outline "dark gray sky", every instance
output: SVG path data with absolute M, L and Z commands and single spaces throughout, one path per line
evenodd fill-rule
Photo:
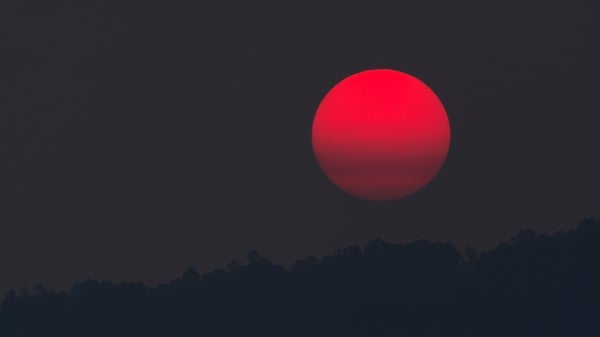
M 255 249 L 277 263 L 288 263 L 309 254 L 323 255 L 350 244 L 363 244 L 376 236 L 395 243 L 422 239 L 450 241 L 462 249 L 469 244 L 479 249 L 491 248 L 527 226 L 541 233 L 573 228 L 581 217 L 600 216 L 599 59 L 597 10 L 591 1 L 505 1 L 490 5 L 475 1 L 222 1 L 186 3 L 175 1 L 6 1 L 0 7 L 0 291 L 41 282 L 61 290 L 86 277 L 114 280 L 140 280 L 152 284 L 167 281 L 192 265 L 207 272 Z M 392 68 L 412 74 L 427 83 L 439 96 L 449 115 L 453 135 L 448 160 L 436 178 L 425 188 L 411 197 L 393 202 L 367 202 L 348 196 L 328 182 L 314 160 L 310 140 L 311 122 L 320 100 L 333 85 L 350 74 L 373 68 Z

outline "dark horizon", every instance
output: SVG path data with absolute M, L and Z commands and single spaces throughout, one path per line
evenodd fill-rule
M 203 269 L 197 265 L 191 265 L 186 268 L 187 272 L 192 269 L 200 274 L 209 274 L 229 269 L 232 264 L 236 265 L 244 260 L 253 261 L 251 256 L 255 255 L 272 262 L 274 266 L 290 270 L 297 264 L 308 259 L 314 259 L 318 262 L 338 254 L 346 249 L 357 247 L 360 249 L 374 242 L 385 242 L 386 244 L 403 246 L 408 245 L 413 245 L 420 242 L 429 242 L 433 244 L 451 245 L 456 251 L 460 253 L 463 259 L 468 259 L 470 255 L 475 254 L 478 256 L 487 254 L 509 243 L 513 243 L 524 235 L 527 236 L 533 235 L 542 236 L 554 236 L 572 232 L 583 226 L 600 226 L 600 220 L 597 220 L 593 217 L 586 217 L 579 220 L 572 228 L 560 229 L 552 233 L 536 232 L 531 228 L 525 228 L 512 235 L 508 238 L 501 241 L 493 247 L 486 250 L 479 250 L 471 246 L 459 247 L 448 241 L 432 241 L 425 238 L 421 238 L 410 242 L 388 242 L 379 238 L 373 238 L 362 244 L 357 243 L 322 254 L 306 254 L 300 258 L 288 263 L 278 263 L 275 258 L 263 255 L 256 249 L 252 249 L 242 256 L 234 257 L 230 258 L 229 263 L 210 269 Z M 49 287 L 41 280 L 28 285 L 23 285 L 9 288 L 8 292 L 18 293 L 22 291 L 30 291 L 38 286 L 42 286 L 47 290 L 61 292 L 69 292 L 73 285 L 81 283 L 84 280 L 92 280 L 102 282 L 108 282 L 116 284 L 127 283 L 140 283 L 147 287 L 152 288 L 163 286 L 173 281 L 173 274 L 165 281 L 151 284 L 138 280 L 123 280 L 95 279 L 89 276 L 84 278 L 65 288 L 53 288 Z
M 467 259 L 470 253 L 479 255 L 488 253 L 495 250 L 504 245 L 511 242 L 524 233 L 528 235 L 531 233 L 542 236 L 554 236 L 559 234 L 572 232 L 578 228 L 578 224 L 592 222 L 600 222 L 593 217 L 584 217 L 570 227 L 564 226 L 556 231 L 551 233 L 545 232 L 537 232 L 530 227 L 524 228 L 506 238 L 490 248 L 486 249 L 478 249 L 472 246 L 460 247 L 449 241 L 431 240 L 423 237 L 412 241 L 389 242 L 378 237 L 367 240 L 361 243 L 354 243 L 342 248 L 339 247 L 330 251 L 319 254 L 307 253 L 294 260 L 285 262 L 279 262 L 276 256 L 274 257 L 264 255 L 259 250 L 252 248 L 245 253 L 238 256 L 231 257 L 226 263 L 210 268 L 203 268 L 203 266 L 196 264 L 192 264 L 179 271 L 179 274 L 185 270 L 192 269 L 200 274 L 210 274 L 223 270 L 227 270 L 232 263 L 236 264 L 246 260 L 250 261 L 249 256 L 255 254 L 273 263 L 276 267 L 280 267 L 286 270 L 291 270 L 295 264 L 303 261 L 308 258 L 313 258 L 317 261 L 331 257 L 350 247 L 363 247 L 374 241 L 381 241 L 393 245 L 411 245 L 423 241 L 435 244 L 451 245 L 461 254 L 462 258 Z M 59 292 L 69 292 L 75 284 L 79 284 L 84 280 L 92 280 L 102 282 L 109 282 L 113 284 L 130 283 L 140 283 L 149 288 L 154 288 L 166 285 L 173 281 L 173 275 L 166 275 L 165 280 L 154 282 L 144 282 L 143 280 L 127 279 L 116 280 L 99 276 L 92 277 L 88 275 L 70 284 L 60 287 L 53 287 L 42 280 L 37 280 L 28 284 L 17 285 L 10 287 L 0 295 L 6 295 L 7 292 L 13 292 L 18 293 L 24 290 L 30 291 L 40 285 L 47 290 Z
M 363 246 L 352 245 L 320 259 L 309 256 L 295 262 L 291 268 L 283 268 L 253 250 L 246 257 L 247 262 L 233 261 L 225 268 L 201 275 L 191 267 L 169 283 L 150 288 L 139 282 L 117 283 L 88 279 L 74 284 L 69 292 L 55 292 L 39 284 L 31 290 L 10 291 L 0 304 L 0 336 L 43 337 L 108 336 L 222 336 L 238 335 L 276 337 L 345 335 L 361 337 L 392 336 L 462 337 L 499 336 L 594 337 L 600 335 L 600 269 L 596 260 L 600 253 L 600 221 L 588 217 L 578 222 L 576 229 L 551 235 L 538 234 L 529 229 L 521 231 L 492 250 L 481 253 L 469 248 L 463 254 L 450 244 L 423 240 L 402 244 L 392 244 L 379 239 L 372 240 Z

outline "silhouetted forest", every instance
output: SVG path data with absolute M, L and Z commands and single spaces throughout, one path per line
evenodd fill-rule
M 254 251 L 247 255 L 248 262 L 244 264 L 233 261 L 226 268 L 202 275 L 192 267 L 170 283 L 151 288 L 139 283 L 116 283 L 88 280 L 74 285 L 69 292 L 56 292 L 39 285 L 30 290 L 9 291 L 0 307 L 0 335 L 13 337 L 38 336 L 75 337 L 226 336 L 286 337 L 291 336 L 357 336 L 366 337 L 389 336 L 471 336 L 475 337 L 562 336 L 577 337 L 600 336 L 600 220 L 583 219 L 575 230 L 547 235 L 525 230 L 496 248 L 480 254 L 468 247 L 462 254 L 451 244 L 423 240 L 407 244 L 390 244 L 378 239 L 369 242 L 364 247 L 350 246 L 320 260 L 311 256 L 297 262 L 289 269 L 272 263 Z

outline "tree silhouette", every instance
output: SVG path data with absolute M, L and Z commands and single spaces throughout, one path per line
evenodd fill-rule
M 169 283 L 149 288 L 140 283 L 116 283 L 88 279 L 73 286 L 70 291 L 58 293 L 39 284 L 32 289 L 9 290 L 0 306 L 0 336 L 42 336 L 46 337 L 93 336 L 298 336 L 465 336 L 600 336 L 600 221 L 589 218 L 579 222 L 575 230 L 547 235 L 524 230 L 494 249 L 479 253 L 469 247 L 461 255 L 452 244 L 422 240 L 406 244 L 390 244 L 378 238 L 361 247 L 352 245 L 320 259 L 310 256 L 295 262 L 289 270 L 274 264 L 255 251 L 249 252 L 246 265 L 234 261 L 225 268 L 202 275 L 193 267 Z

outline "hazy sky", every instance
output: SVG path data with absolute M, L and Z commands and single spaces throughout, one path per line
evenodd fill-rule
M 252 249 L 280 264 L 312 254 L 322 255 L 351 244 L 362 244 L 377 237 L 396 243 L 422 239 L 451 241 L 459 247 L 491 248 L 527 226 L 544 233 L 573 228 L 581 217 L 600 216 L 599 59 L 597 12 L 590 1 L 563 2 L 505 1 L 492 5 L 475 1 L 222 1 L 185 3 L 177 1 L 11 1 L 0 4 L 0 275 L 0 290 L 42 282 L 61 289 L 87 277 L 114 280 L 139 280 L 152 284 L 169 280 L 193 264 L 203 271 L 224 266 L 233 258 L 241 259 Z M 312 119 L 321 99 L 333 85 L 352 73 L 373 68 L 392 68 L 414 75 L 429 85 L 443 102 L 450 119 L 452 134 L 449 158 L 437 177 L 425 188 L 411 197 L 393 202 L 366 202 L 347 195 L 328 182 L 314 160 L 310 136 Z

